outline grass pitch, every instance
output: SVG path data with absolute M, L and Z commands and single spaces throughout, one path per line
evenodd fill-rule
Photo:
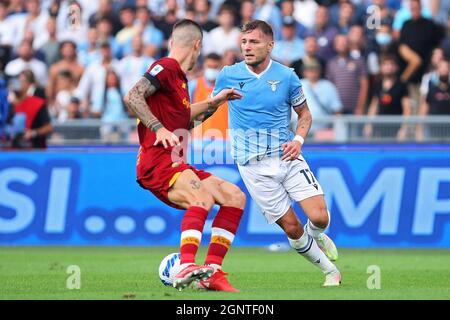
M 324 278 L 321 272 L 293 251 L 285 252 L 269 252 L 261 248 L 232 248 L 225 260 L 224 270 L 229 272 L 229 280 L 236 287 L 240 289 L 241 293 L 228 293 L 197 291 L 191 288 L 179 292 L 172 288 L 163 286 L 158 277 L 158 267 L 162 258 L 169 253 L 179 251 L 174 247 L 0 247 L 0 299 L 104 299 L 199 300 L 222 299 L 244 300 L 248 299 L 269 300 L 366 299 L 450 299 L 450 250 L 357 250 L 341 249 L 337 264 L 343 276 L 343 283 L 341 287 L 329 288 L 321 288 Z M 65 286 L 68 276 L 67 269 L 69 265 L 78 265 L 81 271 L 81 288 L 70 290 Z M 368 289 L 367 282 L 371 275 L 367 268 L 372 265 L 379 266 L 381 273 L 381 289 Z M 205 257 L 205 249 L 199 251 L 199 258 Z

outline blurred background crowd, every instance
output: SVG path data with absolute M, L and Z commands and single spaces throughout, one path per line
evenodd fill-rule
M 301 79 L 313 118 L 327 117 L 393 115 L 413 116 L 450 115 L 450 0 L 194 0 L 0 0 L 0 141 L 8 147 L 46 147 L 46 138 L 52 133 L 52 139 L 70 139 L 70 135 L 86 133 L 89 121 L 102 122 L 98 134 L 106 141 L 136 141 L 134 129 L 119 122 L 132 119 L 121 99 L 155 60 L 167 54 L 167 47 L 172 27 L 177 20 L 187 18 L 197 21 L 204 30 L 203 52 L 195 69 L 188 74 L 191 103 L 207 98 L 222 67 L 240 61 L 239 38 L 240 26 L 254 19 L 265 20 L 273 26 L 276 40 L 272 58 L 294 69 Z M 428 134 L 450 139 L 450 131 L 438 132 L 416 125 L 413 130 L 405 123 L 395 123 L 388 131 L 372 123 L 364 123 L 357 132 L 363 137 L 392 136 L 401 141 L 411 134 L 415 141 L 423 141 Z M 217 129 L 225 135 L 227 127 L 227 110 L 225 105 L 200 128 L 195 129 L 194 136 L 202 137 L 208 129 Z M 330 125 L 315 123 L 310 135 L 327 137 L 330 133 Z M 79 123 L 84 119 L 76 131 L 54 130 L 58 126 L 72 122 Z

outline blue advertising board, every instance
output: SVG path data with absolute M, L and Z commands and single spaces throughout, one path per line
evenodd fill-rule
M 179 241 L 180 222 L 183 211 L 173 209 L 162 203 L 147 191 L 140 188 L 135 180 L 136 147 L 121 149 L 104 148 L 61 150 L 56 148 L 40 152 L 0 152 L 0 245 L 177 245 Z M 425 148 L 421 146 L 358 146 L 333 145 L 329 146 L 305 146 L 304 155 L 324 190 L 331 215 L 331 226 L 328 232 L 339 247 L 427 247 L 450 248 L 450 151 L 448 147 L 440 146 Z M 268 225 L 256 205 L 251 199 L 234 164 L 224 164 L 205 161 L 199 167 L 236 184 L 247 193 L 247 203 L 244 216 L 233 245 L 243 246 L 264 245 L 276 242 L 286 242 L 286 238 L 277 225 Z M 205 230 L 208 234 L 216 208 L 210 214 Z M 296 204 L 302 222 L 307 219 Z M 193 152 L 189 158 L 199 157 L 199 152 Z M 203 237 L 203 241 L 208 242 L 208 237 Z

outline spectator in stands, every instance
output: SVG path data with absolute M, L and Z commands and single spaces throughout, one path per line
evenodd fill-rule
M 317 11 L 319 8 L 318 4 L 313 0 L 296 0 L 294 3 L 294 9 L 295 7 L 294 16 L 297 21 L 309 29 L 313 28 L 317 20 L 315 22 L 313 18 L 317 15 Z
M 365 62 L 367 55 L 365 45 L 364 30 L 361 26 L 357 25 L 352 25 L 354 26 L 351 26 L 348 33 L 348 37 L 350 56 L 355 59 L 362 58 Z
M 0 45 L 3 46 L 13 46 L 14 42 L 14 28 L 12 28 L 12 19 L 8 17 L 7 4 L 8 3 L 4 1 L 0 1 Z
M 450 1 L 440 0 L 431 0 L 431 9 L 433 20 L 437 23 L 443 25 L 445 25 L 450 17 Z
M 348 38 L 344 35 L 338 35 L 335 39 L 335 49 L 337 53 L 336 57 L 330 60 L 327 64 L 326 78 L 333 82 L 337 88 L 341 99 L 343 103 L 343 114 L 349 114 L 362 115 L 365 110 L 365 106 L 368 94 L 368 82 L 366 66 L 365 62 L 361 59 L 354 59 L 349 56 Z
M 60 56 L 59 49 L 60 51 L 60 45 L 57 38 L 57 29 L 56 18 L 50 16 L 47 21 L 46 27 L 47 29 L 45 40 L 42 45 L 38 48 L 44 55 L 47 68 L 50 68 L 50 66 L 58 61 Z
M 25 4 L 23 0 L 11 0 L 9 1 L 8 10 L 8 15 L 11 16 L 15 15 L 20 14 L 26 13 Z
M 195 17 L 195 21 L 200 25 L 202 29 L 208 32 L 217 27 L 218 25 L 216 22 L 212 21 L 209 17 L 210 5 L 210 1 L 208 0 L 196 0 L 194 4 L 194 8 L 196 16 Z
M 203 66 L 203 75 L 189 82 L 188 86 L 189 90 L 189 94 L 192 100 L 191 102 L 194 103 L 205 100 L 210 96 L 215 85 L 215 82 L 219 73 L 223 66 L 222 63 L 222 57 L 214 53 L 212 53 L 205 56 Z M 207 120 L 192 130 L 192 137 L 197 138 L 208 137 L 213 136 L 225 138 L 227 137 L 228 122 L 228 108 L 226 102 Z M 213 131 L 207 131 L 211 129 L 216 129 Z M 221 136 L 216 136 L 219 132 Z
M 74 120 L 78 119 L 82 119 L 83 117 L 80 106 L 80 100 L 76 97 L 71 97 L 68 105 L 67 106 L 67 117 L 66 121 Z
M 74 95 L 76 86 L 72 73 L 68 70 L 62 69 L 58 74 L 56 80 L 57 85 L 55 101 L 53 105 L 50 105 L 50 115 L 56 119 L 60 122 L 65 122 L 68 118 L 68 110 L 71 99 Z
M 420 0 L 410 0 L 410 5 L 412 18 L 405 22 L 401 30 L 400 41 L 400 46 L 405 45 L 411 49 L 416 54 L 420 57 L 420 64 L 416 71 L 409 75 L 405 76 L 402 80 L 408 83 L 409 94 L 413 101 L 413 114 L 417 114 L 420 97 L 419 86 L 421 80 L 428 66 L 433 48 L 439 45 L 443 35 L 441 29 L 432 21 L 421 16 L 421 5 Z M 410 58 L 403 54 L 402 56 L 407 62 Z
M 321 79 L 322 66 L 317 59 L 312 58 L 304 62 L 303 71 L 305 78 L 301 79 L 303 90 L 308 102 L 308 106 L 314 119 L 329 115 L 337 115 L 341 113 L 343 106 L 336 87 L 333 83 L 325 79 Z M 310 134 L 314 135 L 324 129 L 329 127 L 318 122 L 314 122 L 310 131 Z M 291 119 L 291 124 L 294 129 L 297 125 L 298 115 L 294 112 L 292 112 Z
M 42 10 L 41 4 L 41 0 L 29 0 L 25 2 L 26 4 L 27 14 L 23 16 L 23 21 L 21 21 L 19 26 L 18 33 L 14 36 L 20 41 L 23 37 L 27 30 L 32 32 L 34 36 L 33 48 L 37 50 L 46 42 L 47 38 L 46 33 L 47 35 L 47 22 L 49 15 L 47 10 Z
M 89 28 L 87 36 L 87 41 L 79 44 L 77 47 L 77 52 L 78 62 L 85 68 L 93 62 L 102 59 L 98 47 L 99 39 L 98 34 L 98 30 L 95 28 Z
M 388 25 L 390 29 L 393 22 L 394 16 L 394 12 L 387 4 L 387 0 L 373 0 L 371 6 L 376 8 L 376 11 L 369 10 L 363 18 L 363 26 L 365 29 L 366 40 L 369 46 L 369 49 L 372 50 L 371 44 L 375 44 L 375 37 L 380 26 L 381 25 Z
M 255 9 L 255 5 L 253 0 L 243 0 L 241 3 L 240 8 L 239 21 L 238 25 L 241 26 L 245 25 L 245 24 L 254 20 Z
M 296 31 L 296 36 L 302 39 L 304 39 L 306 35 L 307 29 L 306 27 L 296 20 L 295 19 L 294 12 L 295 14 L 294 0 L 285 0 L 281 1 L 281 10 L 282 20 L 284 20 L 288 17 L 294 18 Z
M 340 1 L 339 5 L 337 6 L 339 7 L 338 14 L 338 19 L 334 22 L 334 26 L 338 31 L 338 33 L 344 34 L 348 34 L 349 30 L 350 32 L 350 27 L 355 23 L 353 20 L 354 12 L 355 10 L 353 4 L 349 1 Z
M 120 9 L 119 18 L 120 16 L 120 21 L 123 26 L 123 28 L 117 33 L 115 37 L 117 42 L 120 47 L 120 53 L 121 51 L 120 57 L 125 53 L 129 44 L 134 36 L 139 33 L 140 29 L 139 30 L 139 25 L 135 24 L 135 20 L 136 12 L 135 7 L 131 5 L 125 5 Z
M 282 63 L 287 66 L 291 66 L 294 61 L 301 59 L 304 55 L 304 45 L 303 40 L 296 36 L 296 24 L 295 20 L 291 17 L 285 17 L 283 21 L 282 32 L 282 39 L 275 42 L 275 45 L 272 51 L 272 58 Z
M 123 92 L 120 87 L 120 79 L 116 72 L 112 69 L 108 69 L 106 72 L 105 84 L 103 90 L 94 92 L 93 103 L 91 111 L 91 115 L 96 118 L 101 118 L 101 120 L 104 124 L 100 129 L 101 136 L 104 141 L 118 141 L 126 139 L 129 129 L 126 124 L 122 124 L 116 123 L 128 119 L 128 114 L 122 98 L 123 96 Z
M 374 38 L 372 42 L 368 41 L 368 50 L 367 59 L 368 73 L 374 77 L 379 75 L 380 71 L 380 64 L 379 57 L 386 55 L 395 55 L 397 59 L 400 63 L 401 59 L 399 53 L 398 43 L 394 41 L 392 34 L 392 29 L 390 25 L 386 23 L 382 22 L 379 28 L 377 28 Z M 414 53 L 410 50 L 407 50 L 412 54 Z
M 381 81 L 377 86 L 369 107 L 368 116 L 385 115 L 402 115 L 406 117 L 411 115 L 411 105 L 406 86 L 398 77 L 398 65 L 395 56 L 388 55 L 381 58 Z M 407 137 L 408 124 L 396 125 L 378 125 L 366 124 L 364 128 L 364 134 L 367 138 L 373 136 L 378 138 L 389 137 L 397 137 L 398 140 L 403 140 Z
M 36 81 L 35 77 L 33 73 L 30 69 L 24 69 L 26 70 L 22 71 L 19 77 L 19 81 L 22 81 L 22 88 L 26 86 L 27 88 L 26 94 L 29 96 L 33 96 L 41 98 L 45 100 L 47 100 L 46 94 L 45 92 L 45 88 L 43 87 L 38 83 Z
M 262 20 L 268 22 L 272 26 L 274 34 L 274 38 L 277 40 L 281 39 L 281 35 L 282 19 L 280 9 L 275 5 L 273 0 L 255 0 L 255 13 L 254 15 L 255 19 Z
M 122 28 L 118 15 L 114 12 L 112 4 L 112 0 L 98 0 L 98 7 L 96 11 L 89 18 L 89 27 L 92 28 L 96 27 L 98 23 L 101 19 L 106 19 L 111 22 L 111 30 L 112 30 L 111 34 L 114 35 Z
M 223 55 L 227 49 L 239 49 L 239 41 L 240 33 L 239 29 L 234 26 L 235 18 L 235 13 L 234 8 L 225 5 L 220 8 L 218 19 L 219 25 L 220 26 L 215 28 L 209 32 L 208 40 L 204 44 L 204 50 L 205 54 L 214 52 L 218 54 Z
M 23 40 L 20 44 L 18 50 L 18 58 L 11 61 L 6 65 L 5 70 L 6 75 L 10 77 L 17 77 L 23 70 L 27 69 L 31 69 L 40 85 L 45 86 L 47 82 L 47 68 L 45 63 L 33 57 L 34 56 L 34 52 L 31 41 Z
M 121 59 L 118 64 L 117 70 L 121 77 L 121 87 L 126 93 L 135 84 L 150 66 L 153 63 L 154 59 L 144 54 L 144 44 L 140 35 L 136 35 L 132 41 L 132 50 L 131 54 Z
M 90 108 L 96 94 L 104 92 L 107 70 L 112 69 L 116 70 L 118 66 L 118 61 L 113 58 L 111 48 L 109 42 L 102 42 L 100 45 L 101 60 L 94 62 L 87 67 L 83 74 L 76 90 L 76 96 L 81 100 L 81 107 L 83 114 L 88 115 L 90 114 Z
M 428 93 L 430 80 L 437 85 L 439 82 L 439 75 L 437 69 L 440 62 L 445 59 L 444 50 L 440 47 L 433 50 L 430 63 L 429 72 L 425 74 L 422 78 L 420 88 L 420 100 L 421 106 L 425 101 Z
M 137 7 L 136 14 L 137 12 L 137 21 L 139 28 L 139 35 L 140 33 L 145 47 L 144 51 L 147 56 L 152 57 L 156 59 L 160 57 L 161 53 L 160 49 L 163 44 L 164 40 L 164 36 L 161 30 L 157 29 L 152 21 L 149 9 L 145 7 Z M 129 44 L 123 52 L 124 56 L 131 53 L 132 49 L 131 43 L 133 38 L 129 42 Z
M 392 27 L 393 27 L 393 35 L 396 40 L 400 39 L 400 34 L 405 22 L 412 19 L 411 0 L 403 0 L 401 7 L 396 13 L 394 19 Z M 429 8 L 425 6 L 420 8 L 421 12 L 420 11 L 421 16 L 428 19 L 432 19 L 432 14 Z
M 420 106 L 419 115 L 423 116 L 430 115 L 450 115 L 450 64 L 448 60 L 443 60 L 438 63 L 437 69 L 438 75 L 438 84 L 431 81 L 429 83 L 429 88 L 425 103 Z M 429 136 L 433 138 L 438 138 L 441 140 L 448 139 L 448 134 L 440 128 L 431 126 L 428 129 Z M 419 125 L 416 132 L 416 138 L 419 142 L 424 140 L 424 129 L 422 125 Z
M 49 100 L 49 104 L 53 106 L 56 95 L 57 83 L 57 77 L 60 72 L 64 70 L 68 70 L 72 74 L 75 84 L 77 86 L 81 78 L 85 69 L 77 60 L 76 44 L 71 41 L 64 41 L 60 43 L 60 50 L 61 60 L 51 66 L 49 73 L 49 79 L 47 89 L 47 96 Z
M 24 116 L 25 120 L 25 130 L 21 141 L 15 146 L 20 147 L 46 148 L 47 135 L 53 131 L 49 114 L 47 109 L 46 102 L 43 98 L 30 94 L 30 90 L 35 84 L 34 73 L 30 70 L 24 70 L 19 75 L 19 84 L 15 91 L 9 96 L 10 102 L 14 109 L 14 117 Z
M 329 24 L 329 18 L 328 7 L 321 6 L 317 8 L 315 19 L 315 23 L 314 27 L 307 32 L 307 36 L 312 36 L 316 38 L 318 43 L 319 47 L 317 54 L 320 58 L 327 61 L 336 55 L 334 50 L 333 43 L 334 39 L 338 33 L 336 29 Z
M 105 42 L 109 42 L 112 51 L 113 57 L 117 59 L 121 58 L 121 47 L 113 33 L 113 25 L 112 21 L 108 18 L 104 17 L 106 18 L 100 18 L 97 23 L 96 27 L 97 31 L 97 41 L 98 43 Z
M 321 74 L 320 78 L 325 78 L 326 62 L 317 55 L 318 49 L 317 39 L 315 37 L 309 36 L 304 39 L 304 47 L 305 53 L 303 57 L 292 64 L 292 66 L 300 79 L 305 77 L 303 72 L 303 68 L 304 64 L 312 60 L 317 60 L 321 66 Z

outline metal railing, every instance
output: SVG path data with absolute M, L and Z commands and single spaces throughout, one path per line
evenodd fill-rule
M 396 116 L 378 116 L 374 117 L 364 116 L 349 116 L 331 116 L 314 118 L 312 127 L 308 139 L 308 143 L 314 143 L 333 142 L 337 143 L 382 142 L 438 142 L 450 143 L 450 116 L 412 116 L 408 117 Z M 69 121 L 62 123 L 53 122 L 54 130 L 48 141 L 49 145 L 86 144 L 138 144 L 137 121 L 132 119 L 125 121 L 110 123 L 104 123 L 96 119 L 82 119 Z

